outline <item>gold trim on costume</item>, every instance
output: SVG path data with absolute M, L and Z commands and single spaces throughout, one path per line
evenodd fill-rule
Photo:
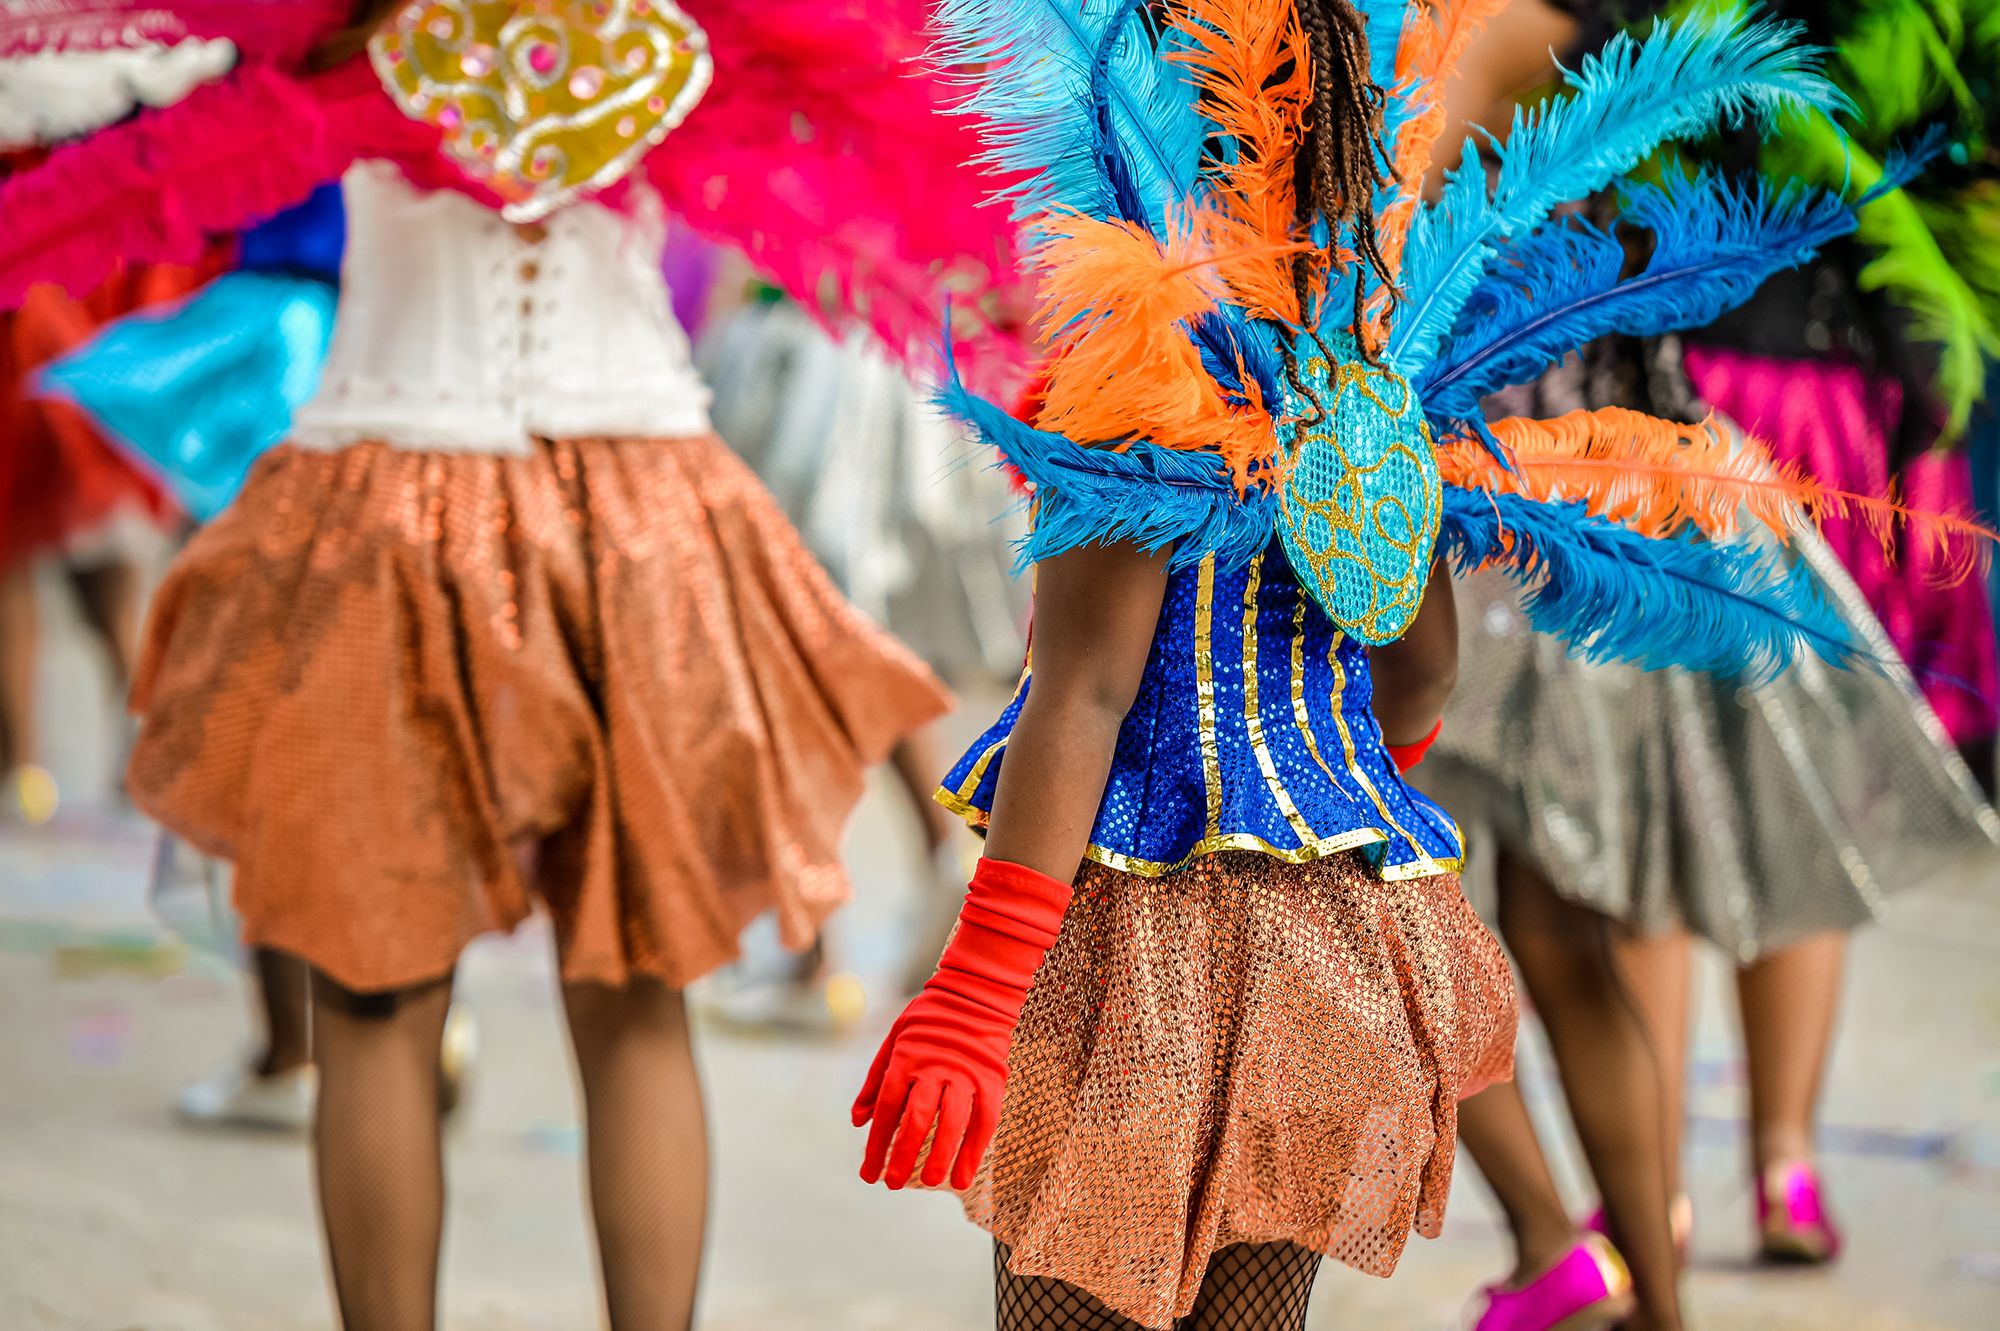
M 981 755 L 957 790 L 953 792 L 942 786 L 934 794 L 934 801 L 962 813 L 947 795 L 962 803 L 970 800 L 994 760 L 1005 747 L 1011 735 L 1011 728 L 1009 733 L 994 741 Z M 1031 664 L 1025 665 L 1014 692 L 1006 707 L 1012 708 L 1027 687 L 1032 670 Z
M 1216 726 L 1217 716 L 1212 647 L 1212 627 L 1215 569 L 1215 555 L 1209 554 L 1200 564 L 1195 623 L 1195 653 L 1197 673 L 1198 732 L 1203 774 L 1206 818 L 1204 842 L 1220 836 L 1221 788 L 1222 779 Z
M 1333 635 L 1328 661 L 1335 674 L 1335 694 L 1332 710 L 1343 747 L 1345 763 L 1349 771 L 1374 804 L 1388 826 L 1403 837 L 1419 858 L 1418 867 L 1435 862 L 1427 851 L 1407 829 L 1397 822 L 1375 785 L 1355 761 L 1356 749 L 1344 713 L 1344 696 L 1348 678 L 1337 654 L 1345 636 L 1337 631 Z
M 1151 861 L 1091 843 L 1084 854 L 1088 860 L 1123 873 L 1141 877 L 1159 877 L 1177 872 L 1201 857 L 1223 851 L 1250 851 L 1267 855 L 1287 863 L 1302 864 L 1387 840 L 1381 829 L 1365 827 L 1296 848 L 1278 848 L 1251 833 L 1220 834 L 1200 840 L 1180 859 L 1173 862 Z M 975 831 L 984 832 L 989 825 L 989 813 L 943 787 L 933 794 L 936 802 L 960 816 Z M 1388 873 L 1377 873 L 1385 881 L 1391 881 Z
M 1295 721 L 1310 755 L 1336 788 L 1345 792 L 1339 777 L 1323 757 L 1311 722 L 1305 697 L 1303 651 L 1309 595 L 1301 584 L 1297 590 L 1297 604 L 1294 615 L 1292 640 L 1290 644 L 1291 698 Z
M 1257 615 L 1263 555 L 1259 553 L 1250 564 L 1245 585 L 1241 658 L 1245 721 L 1248 740 L 1265 783 L 1280 812 L 1303 846 L 1311 845 L 1320 838 L 1300 813 L 1276 769 L 1276 765 L 1266 745 L 1259 704 Z

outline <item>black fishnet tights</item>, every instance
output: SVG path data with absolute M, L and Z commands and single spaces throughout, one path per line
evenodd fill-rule
M 1163 1331 L 1302 1331 L 1321 1255 L 1295 1244 L 1233 1244 L 1213 1256 L 1192 1310 Z M 1051 1278 L 1015 1276 L 1008 1268 L 1009 1248 L 995 1243 L 996 1331 L 1150 1331 L 1109 1309 L 1081 1289 Z

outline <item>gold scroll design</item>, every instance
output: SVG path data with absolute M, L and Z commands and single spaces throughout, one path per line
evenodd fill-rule
M 1431 436 L 1410 384 L 1393 370 L 1357 361 L 1330 367 L 1324 357 L 1313 357 L 1301 365 L 1307 384 L 1315 389 L 1323 409 L 1297 422 L 1285 482 L 1280 491 L 1279 537 L 1301 582 L 1341 631 L 1368 645 L 1393 641 L 1404 633 L 1420 608 L 1442 517 L 1443 487 Z
M 606 187 L 627 173 L 692 111 L 708 87 L 714 70 L 705 32 L 670 0 L 413 0 L 391 16 L 370 42 L 371 60 L 388 93 L 405 114 L 442 130 L 445 149 L 460 168 L 501 196 L 505 218 L 522 223 L 537 221 L 587 192 Z

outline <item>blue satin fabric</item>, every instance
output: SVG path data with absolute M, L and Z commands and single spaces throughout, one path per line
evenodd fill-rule
M 286 436 L 295 412 L 315 393 L 330 340 L 337 297 L 334 288 L 315 278 L 241 271 L 226 274 L 170 312 L 132 315 L 109 326 L 88 344 L 42 370 L 38 387 L 44 393 L 74 401 L 115 442 L 164 479 L 183 508 L 205 522 L 232 501 L 258 457 Z
M 1366 649 L 1338 632 L 1298 582 L 1276 542 L 1245 568 L 1220 571 L 1213 558 L 1172 575 L 1138 696 L 1121 730 L 1106 793 L 1093 831 L 1089 857 L 1114 869 L 1150 876 L 1172 872 L 1197 857 L 1223 850 L 1257 850 L 1295 863 L 1359 849 L 1385 878 L 1410 878 L 1458 870 L 1462 853 L 1458 828 L 1443 810 L 1400 780 L 1371 710 L 1372 689 Z M 1031 666 L 1009 706 L 948 774 L 937 798 L 981 828 L 986 824 L 1009 736 L 1031 687 Z
M 331 184 L 245 233 L 239 241 L 238 271 L 223 276 L 175 308 L 132 315 L 108 326 L 91 342 L 43 369 L 37 391 L 70 400 L 91 416 L 101 431 L 165 481 L 186 513 L 206 522 L 233 500 L 258 457 L 286 437 L 295 413 L 315 393 L 330 342 L 345 235 L 344 210 L 338 184 Z
M 345 243 L 344 203 L 340 185 L 336 181 L 321 186 L 305 201 L 274 216 L 243 234 L 239 242 L 237 267 L 250 271 L 288 273 L 338 284 Z

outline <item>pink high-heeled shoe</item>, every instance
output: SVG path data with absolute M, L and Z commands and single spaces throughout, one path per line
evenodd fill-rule
M 1518 1287 L 1494 1285 L 1479 1292 L 1483 1305 L 1470 1323 L 1471 1331 L 1602 1331 L 1629 1316 L 1634 1306 L 1629 1273 L 1620 1254 L 1604 1236 L 1589 1232 L 1546 1272 Z
M 1786 1161 L 1767 1166 L 1756 1181 L 1756 1213 L 1759 1235 L 1759 1255 L 1763 1260 L 1776 1263 L 1816 1265 L 1833 1261 L 1840 1253 L 1843 1242 L 1822 1199 L 1818 1177 L 1811 1164 L 1801 1161 Z

